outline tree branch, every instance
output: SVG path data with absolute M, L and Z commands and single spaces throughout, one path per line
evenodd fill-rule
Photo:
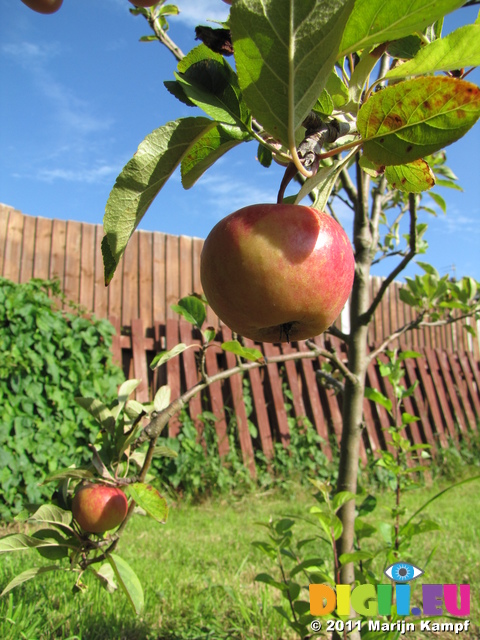
M 360 321 L 364 324 L 368 324 L 371 320 L 375 311 L 379 305 L 386 291 L 397 275 L 403 271 L 416 254 L 417 248 L 417 235 L 416 231 L 417 213 L 417 204 L 415 194 L 410 193 L 409 198 L 410 224 L 409 251 L 395 269 L 386 277 L 368 310 L 361 316 Z

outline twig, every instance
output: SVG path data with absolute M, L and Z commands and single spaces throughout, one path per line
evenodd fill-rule
M 368 310 L 359 318 L 360 322 L 365 325 L 370 322 L 376 309 L 379 305 L 389 285 L 393 282 L 397 275 L 403 271 L 416 254 L 417 248 L 417 233 L 416 229 L 417 215 L 417 206 L 415 194 L 409 194 L 410 226 L 409 251 L 395 269 L 386 277 Z

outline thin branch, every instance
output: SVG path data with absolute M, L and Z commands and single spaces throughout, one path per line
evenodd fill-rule
M 167 32 L 162 29 L 158 22 L 154 17 L 153 12 L 150 12 L 148 16 L 142 14 L 148 22 L 155 35 L 161 44 L 163 44 L 174 56 L 178 61 L 182 60 L 185 56 L 181 49 L 174 43 L 168 35 Z
M 344 168 L 340 173 L 340 179 L 342 186 L 351 202 L 351 206 L 354 208 L 356 207 L 358 199 L 358 192 L 346 168 Z
M 155 415 L 135 443 L 135 447 L 137 447 L 147 440 L 151 440 L 158 437 L 170 419 L 186 405 L 198 393 L 202 391 L 212 383 L 225 380 L 238 373 L 246 372 L 266 365 L 264 361 L 262 362 L 249 362 L 218 373 L 212 376 L 208 376 L 205 380 L 199 382 L 181 395 L 162 411 Z M 335 363 L 345 376 L 356 383 L 356 377 L 341 360 L 336 353 L 324 349 L 318 348 L 312 341 L 307 341 L 310 351 L 289 353 L 271 357 L 268 358 L 268 363 L 281 363 L 294 360 L 311 359 L 317 358 L 322 356 L 330 360 Z
M 348 343 L 350 336 L 347 334 L 343 332 L 334 325 L 332 325 L 325 333 L 329 334 L 341 340 L 346 343 Z
M 417 248 L 417 233 L 416 229 L 417 215 L 417 204 L 415 194 L 409 194 L 410 228 L 409 247 L 409 251 L 395 269 L 386 277 L 368 310 L 361 316 L 360 320 L 362 324 L 368 324 L 373 316 L 383 297 L 390 284 L 392 283 L 399 273 L 403 271 L 416 254 Z

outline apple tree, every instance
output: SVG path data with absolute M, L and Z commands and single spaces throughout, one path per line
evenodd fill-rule
M 247 224 L 250 235 L 244 245 L 248 261 L 239 258 L 237 270 L 246 262 L 261 262 L 263 282 L 276 282 L 272 245 L 286 253 L 291 252 L 291 222 L 276 229 L 275 212 L 288 211 L 289 220 L 308 214 L 310 222 L 326 218 L 338 228 L 337 207 L 346 205 L 353 211 L 353 228 L 349 231 L 355 260 L 345 297 L 350 293 L 350 329 L 347 334 L 332 326 L 326 329 L 346 344 L 347 364 L 334 351 L 322 350 L 307 339 L 309 350 L 280 358 L 326 356 L 342 378 L 343 424 L 336 501 L 340 523 L 336 544 L 336 556 L 352 553 L 354 541 L 355 503 L 366 372 L 369 362 L 401 335 L 417 327 L 453 323 L 460 317 L 479 317 L 477 283 L 470 277 L 456 283 L 423 262 L 424 275 L 408 280 L 400 297 L 413 308 L 412 319 L 369 354 L 367 330 L 387 288 L 415 256 L 426 250 L 425 196 L 443 206 L 442 198 L 431 190 L 435 184 L 454 186 L 443 149 L 465 135 L 480 117 L 480 89 L 466 79 L 471 68 L 480 64 L 480 19 L 442 38 L 443 17 L 464 5 L 463 0 L 415 0 L 409 4 L 391 0 L 232 0 L 229 21 L 220 28 L 198 27 L 195 34 L 202 42 L 185 56 L 168 35 L 168 19 L 179 11 L 164 0 L 148 8 L 141 1 L 131 12 L 146 19 L 153 32 L 143 41 L 158 41 L 178 58 L 177 72 L 163 84 L 183 104 L 203 110 L 164 124 L 147 136 L 117 178 L 106 205 L 102 247 L 107 285 L 112 280 L 129 240 L 156 196 L 179 166 L 184 189 L 189 189 L 220 158 L 241 143 L 254 142 L 257 159 L 267 168 L 274 163 L 284 167 L 276 204 L 253 203 L 256 217 Z M 77 504 L 75 522 L 62 508 L 40 508 L 29 520 L 56 526 L 61 531 L 62 541 L 50 532 L 47 542 L 27 536 L 3 539 L 0 550 L 60 546 L 74 557 L 79 575 L 106 560 L 95 575 L 111 588 L 114 573 L 139 612 L 142 602 L 137 577 L 113 552 L 136 503 L 162 523 L 166 519 L 166 503 L 145 481 L 154 455 L 158 455 L 157 439 L 170 418 L 196 394 L 213 382 L 263 364 L 259 351 L 242 346 L 242 338 L 222 346 L 250 362 L 209 378 L 204 367 L 205 352 L 215 337 L 211 329 L 204 330 L 205 306 L 194 296 L 180 302 L 176 310 L 202 331 L 199 383 L 179 397 L 171 399 L 167 388 L 161 388 L 150 408 L 126 401 L 136 382 L 124 383 L 114 407 L 106 407 L 98 400 L 81 398 L 78 402 L 103 424 L 103 441 L 89 469 L 67 470 L 51 480 L 94 482 L 98 478 L 116 494 L 121 486 L 131 499 L 127 511 L 124 496 L 112 522 L 121 524 L 113 538 L 92 539 Z M 212 235 L 202 269 L 207 297 L 216 300 L 218 283 L 212 265 L 225 238 L 225 225 L 219 237 Z M 312 268 L 310 280 L 304 273 L 301 279 L 319 315 L 336 306 L 322 299 L 320 283 L 325 273 Z M 370 299 L 369 280 L 373 263 L 389 258 L 397 261 L 374 298 Z M 294 339 L 295 317 L 261 319 L 276 330 L 265 339 L 276 341 Z M 354 583 L 354 562 L 344 562 L 337 575 L 342 584 Z M 281 306 L 289 296 L 288 292 L 269 284 L 268 297 Z M 157 356 L 157 367 L 186 348 L 180 344 L 173 351 Z M 298 255 L 306 259 L 321 242 L 309 246 L 311 233 Z M 248 298 L 247 290 L 240 295 L 233 282 L 227 299 Z M 253 317 L 264 302 L 260 294 L 249 309 Z M 326 314 L 328 321 L 310 325 L 322 331 L 335 319 Z M 273 212 L 265 225 L 256 226 L 266 211 Z M 346 266 L 334 255 L 335 272 Z M 291 270 L 302 271 L 302 260 L 296 260 Z M 229 318 L 225 321 L 236 326 L 238 310 Z M 401 238 L 401 223 L 408 225 L 408 232 Z M 253 286 L 252 275 L 246 274 L 246 282 Z M 295 184 L 298 193 L 286 195 Z M 72 503 L 59 496 L 64 507 Z M 307 198 L 310 207 L 299 206 Z M 134 461 L 141 470 L 132 472 Z
M 466 79 L 471 68 L 480 64 L 480 21 L 464 26 L 442 38 L 443 16 L 462 7 L 463 0 L 420 1 L 406 5 L 393 0 L 233 0 L 228 23 L 217 29 L 198 27 L 195 34 L 203 42 L 185 56 L 168 37 L 166 16 L 176 12 L 162 1 L 150 8 L 132 9 L 132 13 L 144 16 L 155 34 L 144 38 L 162 43 L 179 59 L 174 79 L 165 81 L 166 89 L 184 104 L 199 107 L 204 113 L 166 123 L 147 136 L 116 180 L 105 209 L 103 251 L 107 284 L 111 280 L 129 239 L 152 202 L 179 165 L 184 189 L 188 189 L 222 156 L 241 143 L 256 141 L 258 160 L 267 167 L 273 162 L 286 167 L 278 192 L 278 204 L 298 205 L 307 197 L 315 210 L 328 212 L 336 219 L 336 206 L 343 201 L 354 213 L 352 240 L 355 257 L 355 276 L 351 293 L 349 334 L 329 329 L 347 345 L 348 363 L 344 376 L 341 457 L 337 490 L 355 494 L 361 434 L 366 371 L 369 361 L 403 333 L 421 326 L 455 322 L 455 318 L 478 314 L 476 284 L 470 277 L 454 283 L 423 262 L 424 276 L 408 280 L 401 299 L 414 309 L 413 319 L 386 340 L 375 353 L 367 353 L 367 330 L 387 288 L 414 257 L 426 250 L 424 213 L 430 210 L 423 197 L 436 184 L 455 186 L 443 149 L 465 135 L 480 116 L 480 89 Z M 338 554 L 352 551 L 355 502 L 349 499 L 340 510 L 343 531 L 338 543 Z M 372 264 L 387 257 L 398 260 L 373 300 L 369 297 L 369 280 Z M 341 568 L 341 583 L 354 582 L 354 564 L 348 563 Z M 285 197 L 286 186 L 294 180 L 300 185 L 296 195 Z M 408 232 L 400 239 L 401 219 L 408 223 Z M 430 192 L 434 202 L 444 204 L 438 193 Z M 233 53 L 235 69 L 227 61 Z M 315 291 L 314 277 L 308 285 Z

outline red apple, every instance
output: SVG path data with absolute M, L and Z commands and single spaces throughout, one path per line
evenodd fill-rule
M 24 4 L 33 10 L 39 13 L 46 14 L 51 14 L 59 10 L 64 0 L 21 0 Z
M 147 8 L 152 6 L 158 2 L 158 0 L 129 0 L 132 4 L 138 7 L 142 7 Z
M 236 211 L 219 222 L 207 237 L 201 254 L 201 281 L 208 303 L 221 320 L 235 332 L 254 341 L 275 342 L 306 339 L 321 334 L 336 320 L 348 298 L 353 284 L 355 262 L 351 244 L 344 230 L 331 216 L 309 207 L 285 204 L 256 204 Z
M 90 533 L 103 533 L 116 527 L 125 519 L 128 508 L 127 498 L 122 490 L 118 488 L 101 484 L 86 484 L 75 494 L 72 504 L 72 512 L 75 519 L 83 530 Z

